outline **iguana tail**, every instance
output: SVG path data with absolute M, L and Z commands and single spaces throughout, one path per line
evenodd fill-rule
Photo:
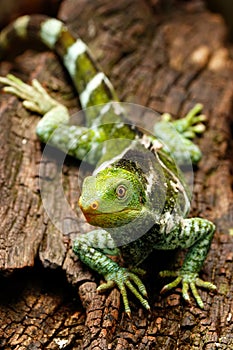
M 117 96 L 111 83 L 107 77 L 100 69 L 95 62 L 89 49 L 85 43 L 79 38 L 74 38 L 65 25 L 60 20 L 42 15 L 27 15 L 18 18 L 4 29 L 0 34 L 0 58 L 6 52 L 15 47 L 14 43 L 17 39 L 26 40 L 34 40 L 36 39 L 50 49 L 56 52 L 61 59 L 69 74 L 79 95 L 80 101 L 83 109 L 93 105 L 102 104 L 112 101 L 118 101 Z

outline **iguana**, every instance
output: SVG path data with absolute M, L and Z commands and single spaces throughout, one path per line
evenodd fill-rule
M 128 122 L 124 107 L 119 107 L 117 95 L 111 83 L 96 63 L 87 45 L 79 38 L 75 38 L 60 20 L 39 15 L 20 17 L 1 32 L 0 39 L 1 54 L 11 47 L 14 38 L 36 38 L 58 54 L 69 74 L 78 93 L 81 105 L 86 112 L 86 126 L 69 125 L 70 117 L 67 108 L 49 96 L 45 90 L 37 80 L 33 80 L 31 87 L 14 76 L 0 77 L 0 83 L 5 84 L 4 91 L 15 95 L 22 99 L 24 107 L 31 111 L 39 113 L 42 117 L 38 123 L 36 133 L 42 142 L 51 144 L 77 158 L 86 160 L 96 166 L 95 172 L 84 180 L 79 205 L 88 222 L 98 228 L 86 234 L 78 236 L 73 243 L 73 252 L 89 267 L 104 276 L 106 282 L 98 287 L 99 292 L 117 285 L 122 295 L 126 313 L 130 315 L 130 308 L 127 293 L 127 288 L 131 291 L 146 309 L 150 309 L 145 286 L 139 277 L 142 272 L 138 265 L 155 249 L 166 250 L 180 248 L 188 248 L 188 252 L 182 266 L 179 271 L 163 271 L 160 276 L 175 277 L 174 281 L 163 287 L 163 292 L 182 284 L 182 295 L 186 301 L 190 302 L 189 287 L 200 308 L 205 307 L 196 287 L 204 287 L 211 290 L 216 290 L 216 285 L 201 280 L 198 275 L 208 252 L 215 228 L 212 222 L 198 217 L 186 218 L 190 205 L 190 195 L 182 173 L 177 165 L 187 151 L 193 162 L 197 163 L 201 156 L 200 150 L 190 139 L 203 130 L 204 115 L 200 114 L 202 107 L 199 103 L 183 118 L 175 121 L 167 114 L 161 116 L 161 121 L 156 124 L 152 134 L 144 134 L 138 127 Z M 126 266 L 121 266 L 110 258 L 111 254 L 122 257 Z M 98 105 L 96 114 L 87 108 Z

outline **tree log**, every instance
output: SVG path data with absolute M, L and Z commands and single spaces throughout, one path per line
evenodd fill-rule
M 208 11 L 202 1 L 166 1 L 166 7 L 162 1 L 102 0 L 91 1 L 85 0 L 74 1 L 67 0 L 62 3 L 58 17 L 66 22 L 72 32 L 80 35 L 89 46 L 115 87 L 122 101 L 136 103 L 153 109 L 161 113 L 166 111 L 180 118 L 197 102 L 203 103 L 207 120 L 207 131 L 197 141 L 203 153 L 203 157 L 195 172 L 191 216 L 200 216 L 215 221 L 217 229 L 200 277 L 217 284 L 217 294 L 200 291 L 206 309 L 200 310 L 192 299 L 192 305 L 187 305 L 182 298 L 180 287 L 162 297 L 159 292 L 165 282 L 158 277 L 158 271 L 174 264 L 174 254 L 155 252 L 142 264 L 147 273 L 144 280 L 148 290 L 151 314 L 144 310 L 130 294 L 131 320 L 124 314 L 120 293 L 116 288 L 103 295 L 95 291 L 102 278 L 85 267 L 72 253 L 71 242 L 75 236 L 91 229 L 78 211 L 75 223 L 69 211 L 62 211 L 63 231 L 57 228 L 47 213 L 41 200 L 39 179 L 49 184 L 60 168 L 61 152 L 46 153 L 41 166 L 41 159 L 44 148 L 36 138 L 35 129 L 39 116 L 26 111 L 16 97 L 0 94 L 0 218 L 0 266 L 1 270 L 0 313 L 0 347 L 6 349 L 116 349 L 163 349 L 196 350 L 233 349 L 233 285 L 232 281 L 233 259 L 232 118 L 233 77 L 232 45 L 226 42 L 226 30 L 221 17 Z M 26 81 L 37 78 L 53 96 L 63 103 L 74 113 L 80 109 L 78 98 L 64 69 L 53 53 L 28 50 L 11 62 L 1 62 L 0 75 L 6 75 L 9 71 Z M 65 195 L 72 211 L 76 211 L 79 194 L 79 180 L 85 175 L 82 169 L 78 170 L 80 162 L 67 157 L 62 167 L 62 178 Z M 59 194 L 51 189 L 49 193 L 54 215 L 60 215 Z M 178 262 L 185 255 L 181 251 L 178 255 Z

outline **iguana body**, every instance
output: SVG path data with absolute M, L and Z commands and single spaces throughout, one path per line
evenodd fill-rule
M 213 284 L 199 280 L 198 275 L 209 249 L 215 226 L 207 220 L 199 218 L 186 219 L 190 203 L 189 193 L 181 172 L 162 144 L 152 135 L 144 135 L 134 126 L 126 122 L 124 109 L 118 105 L 116 94 L 109 80 L 99 69 L 95 63 L 87 46 L 80 38 L 74 38 L 61 21 L 41 16 L 24 16 L 5 29 L 0 36 L 0 47 L 5 51 L 11 44 L 12 38 L 16 36 L 23 38 L 34 36 L 59 55 L 71 77 L 79 95 L 82 108 L 102 104 L 95 110 L 86 110 L 86 127 L 70 125 L 68 109 L 49 96 L 39 83 L 35 79 L 30 86 L 10 75 L 6 78 L 0 78 L 0 82 L 7 85 L 4 90 L 16 95 L 24 100 L 23 104 L 28 109 L 40 113 L 43 117 L 38 124 L 37 133 L 42 142 L 49 143 L 80 159 L 85 159 L 98 166 L 93 175 L 85 179 L 79 204 L 88 222 L 101 228 L 80 236 L 74 242 L 73 249 L 83 262 L 104 276 L 107 282 L 97 289 L 103 290 L 117 284 L 122 294 L 126 312 L 130 313 L 126 287 L 133 292 L 145 308 L 150 309 L 146 297 L 146 289 L 137 275 L 138 269 L 131 271 L 110 259 L 108 255 L 122 255 L 127 266 L 136 268 L 154 249 L 190 248 L 181 269 L 177 272 L 163 271 L 162 276 L 176 276 L 176 280 L 163 288 L 167 291 L 182 282 L 184 298 L 189 301 L 188 289 L 190 286 L 199 306 L 204 306 L 195 286 L 203 286 L 210 289 L 216 288 Z M 171 124 L 167 120 L 167 115 L 155 127 L 155 132 L 165 139 L 178 160 L 182 162 L 183 155 L 188 151 L 193 161 L 197 162 L 201 155 L 199 150 L 186 136 L 194 136 L 202 124 L 203 116 L 197 116 L 201 109 L 198 104 L 186 117 Z M 179 132 L 183 142 L 183 150 L 174 139 Z

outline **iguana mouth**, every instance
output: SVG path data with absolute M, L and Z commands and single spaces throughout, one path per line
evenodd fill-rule
M 85 216 L 87 215 L 92 216 L 100 216 L 105 215 L 103 216 L 111 215 L 115 215 L 123 213 L 133 212 L 137 212 L 140 210 L 136 209 L 125 209 L 127 208 L 117 211 L 113 212 L 115 211 L 107 212 L 93 212 L 93 211 L 91 212 L 83 210 L 82 210 Z
M 95 212 L 96 213 L 90 212 L 84 212 L 83 210 L 83 213 L 88 223 L 89 223 L 95 226 L 106 227 L 114 227 L 123 225 L 127 223 L 127 213 L 132 213 L 132 217 L 129 221 L 133 220 L 138 212 L 140 212 L 136 209 L 122 209 L 124 210 L 113 212 L 103 212 L 99 213 Z M 122 215 L 125 215 L 123 219 L 122 221 Z

